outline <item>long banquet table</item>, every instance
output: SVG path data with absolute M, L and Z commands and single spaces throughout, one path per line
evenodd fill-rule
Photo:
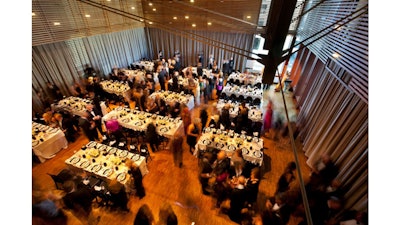
M 121 81 L 105 80 L 101 82 L 100 81 L 100 86 L 101 86 L 103 90 L 109 93 L 124 97 L 127 101 L 129 101 L 131 97 L 131 90 L 128 84 L 128 83 L 123 82 Z
M 109 120 L 116 116 L 119 124 L 123 127 L 137 131 L 146 131 L 148 124 L 152 122 L 156 125 L 156 129 L 158 134 L 165 137 L 169 139 L 173 137 L 178 132 L 183 133 L 183 123 L 181 118 L 172 118 L 165 116 L 161 116 L 154 114 L 142 111 L 134 110 L 128 108 L 120 107 L 116 107 L 116 108 L 104 116 L 103 115 L 102 122 L 104 123 Z
M 262 75 L 260 74 L 257 75 L 249 73 L 244 73 L 234 72 L 230 74 L 227 79 L 227 82 L 233 82 L 235 83 L 237 81 L 242 84 L 244 85 L 248 85 L 249 84 L 253 86 L 257 85 L 258 84 L 262 85 Z
M 64 133 L 58 128 L 52 128 L 52 127 L 37 123 L 32 121 L 32 149 L 35 155 L 39 158 L 40 162 L 44 162 L 48 159 L 53 158 L 57 152 L 68 147 L 68 142 L 65 137 Z
M 226 104 L 229 104 L 230 106 L 229 113 L 231 118 L 234 118 L 238 116 L 239 110 L 239 106 L 240 104 L 236 102 L 233 102 L 230 100 L 219 99 L 216 107 L 219 112 L 221 112 L 223 108 Z M 259 107 L 261 106 L 251 106 L 250 104 L 246 103 L 246 106 L 249 108 L 248 117 L 251 121 L 256 122 L 263 122 L 263 113 L 261 108 Z
M 78 97 L 70 96 L 61 100 L 55 104 L 51 105 L 53 111 L 61 110 L 65 110 L 71 113 L 71 114 L 79 116 L 83 116 L 86 110 L 86 105 L 89 104 L 93 104 L 93 101 L 89 99 L 80 98 Z M 103 115 L 107 114 L 107 106 L 106 106 L 104 101 L 101 101 L 100 104 L 101 110 L 103 114 Z
M 119 183 L 125 184 L 129 179 L 128 169 L 125 163 L 125 159 L 131 159 L 140 170 L 143 176 L 149 173 L 147 166 L 145 157 L 131 152 L 106 145 L 92 141 L 85 145 L 73 155 L 69 158 L 65 160 L 66 164 L 73 168 L 84 171 L 101 178 L 105 178 L 111 180 L 116 179 Z
M 261 102 L 263 98 L 263 90 L 260 88 L 255 87 L 241 86 L 229 84 L 228 84 L 223 88 L 222 93 L 224 93 L 228 96 L 235 96 L 236 98 L 240 96 L 241 95 L 245 98 L 250 97 L 254 100 L 255 99 L 259 99 L 260 101 Z
M 261 166 L 263 162 L 263 142 L 262 138 L 251 136 L 247 136 L 243 134 L 234 133 L 233 131 L 225 131 L 218 129 L 207 127 L 196 144 L 195 149 L 193 155 L 197 156 L 199 151 L 206 151 L 210 147 L 225 151 L 228 157 L 232 156 L 237 149 L 242 149 L 243 158 L 247 161 L 257 165 Z
M 178 102 L 186 104 L 188 106 L 189 110 L 193 109 L 195 105 L 194 102 L 194 96 L 192 95 L 180 93 L 178 93 L 170 91 L 164 91 L 160 90 L 162 91 L 157 91 L 153 93 L 149 96 L 150 98 L 155 99 L 157 95 L 162 99 L 168 104 L 173 104 L 176 102 Z

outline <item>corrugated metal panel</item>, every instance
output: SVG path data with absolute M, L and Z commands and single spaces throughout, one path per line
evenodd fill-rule
M 329 27 L 327 30 L 304 42 L 313 53 L 325 63 L 331 60 L 344 69 L 348 74 L 349 78 L 348 87 L 357 94 L 365 101 L 368 102 L 368 1 L 327 0 L 322 3 L 322 0 L 316 0 L 307 2 L 305 10 L 309 9 L 315 5 L 321 3 L 302 18 L 298 32 L 299 40 L 301 41 L 311 37 L 322 30 Z M 327 35 L 316 41 L 315 39 L 325 34 Z M 329 31 L 334 31 L 328 34 Z

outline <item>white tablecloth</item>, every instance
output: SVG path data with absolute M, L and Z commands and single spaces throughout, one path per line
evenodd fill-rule
M 239 106 L 240 104 L 236 102 L 232 102 L 231 100 L 228 101 L 223 99 L 219 99 L 219 100 L 216 107 L 220 113 L 225 105 L 228 104 L 230 105 L 230 111 L 229 109 L 230 117 L 233 118 L 237 117 L 237 116 L 239 112 Z M 263 122 L 263 113 L 259 106 L 252 106 L 247 103 L 246 102 L 246 106 L 249 108 L 248 117 L 248 118 L 254 122 Z
M 234 72 L 230 74 L 227 79 L 228 82 L 232 82 L 239 81 L 239 83 L 244 83 L 242 84 L 247 85 L 249 84 L 254 86 L 254 85 L 258 84 L 262 84 L 262 75 L 260 74 L 256 75 L 254 74 L 242 73 Z
M 195 148 L 193 155 L 197 156 L 199 151 L 206 151 L 207 147 L 211 147 L 222 150 L 226 152 L 228 157 L 231 157 L 238 148 L 242 149 L 243 158 L 247 161 L 261 166 L 263 162 L 263 140 L 260 138 L 249 136 L 241 135 L 236 133 L 224 131 L 218 129 L 212 128 L 206 128 L 204 133 L 201 136 L 198 142 L 196 143 Z
M 138 61 L 131 64 L 135 66 L 137 66 L 135 65 L 142 67 L 144 67 L 144 69 L 150 71 L 154 71 L 154 62 L 150 61 Z
M 56 104 L 52 104 L 51 107 L 53 111 L 61 110 L 65 110 L 69 112 L 74 115 L 80 116 L 84 116 L 84 114 L 86 110 L 86 105 L 89 104 L 93 104 L 92 100 L 80 98 L 78 97 L 71 96 L 65 98 L 61 100 Z M 101 110 L 103 114 L 104 115 L 108 113 L 107 106 L 106 106 L 104 101 L 101 101 L 100 104 Z
M 140 81 L 145 80 L 145 71 L 144 71 L 140 69 L 133 70 L 123 69 L 124 70 L 120 70 L 128 77 L 128 80 L 133 80 L 133 78 L 135 78 L 135 82 L 138 83 L 140 83 Z
M 123 127 L 137 131 L 146 131 L 148 124 L 152 122 L 156 125 L 156 129 L 158 134 L 165 137 L 170 139 L 177 134 L 177 132 L 183 133 L 183 121 L 179 118 L 173 118 L 165 117 L 141 111 L 133 110 L 121 107 L 118 107 L 103 117 L 102 120 L 103 123 L 111 119 L 115 116 L 117 119 L 119 124 Z
M 65 160 L 66 164 L 93 174 L 100 177 L 112 180 L 116 178 L 119 183 L 125 184 L 129 179 L 128 169 L 123 161 L 127 158 L 131 159 L 140 170 L 143 176 L 149 173 L 147 166 L 145 157 L 130 152 L 106 145 L 101 144 L 96 142 L 90 142 L 84 146 L 87 148 L 85 150 L 81 149 L 69 158 Z M 125 179 L 121 178 L 125 177 Z
M 100 84 L 103 90 L 109 93 L 118 95 L 119 96 L 123 96 L 128 102 L 131 96 L 131 90 L 128 84 L 124 82 L 110 80 L 106 80 L 101 82 L 100 83 Z
M 224 93 L 228 96 L 234 96 L 237 98 L 241 95 L 246 99 L 247 97 L 251 97 L 254 101 L 254 99 L 259 99 L 261 103 L 262 102 L 263 96 L 263 90 L 259 88 L 253 87 L 241 86 L 229 84 L 228 84 L 223 88 L 222 93 Z
M 186 104 L 188 106 L 189 110 L 193 109 L 195 105 L 194 104 L 194 96 L 181 93 L 177 93 L 170 91 L 156 91 L 149 96 L 150 98 L 155 99 L 156 95 L 160 96 L 161 99 L 166 100 L 164 101 L 168 104 L 173 104 L 176 102 L 178 102 Z
M 68 142 L 65 137 L 64 133 L 58 128 L 52 128 L 32 121 L 32 149 L 35 155 L 38 157 L 41 162 L 43 162 L 47 159 L 53 158 L 57 152 L 68 147 Z

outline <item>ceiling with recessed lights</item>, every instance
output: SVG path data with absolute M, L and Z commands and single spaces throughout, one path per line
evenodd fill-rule
M 168 30 L 172 29 L 179 30 L 200 30 L 226 32 L 241 33 L 260 33 L 257 30 L 261 6 L 266 4 L 270 5 L 270 0 L 151 0 L 42 0 L 32 0 L 32 45 L 38 45 L 82 37 L 131 29 L 141 27 L 154 27 Z

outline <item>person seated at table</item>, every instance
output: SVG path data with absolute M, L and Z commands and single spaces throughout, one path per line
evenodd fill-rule
M 149 92 L 149 96 L 150 95 L 155 91 L 155 82 L 153 78 L 151 77 L 152 78 L 147 78 L 146 82 L 146 86 Z
M 220 127 L 220 122 L 219 120 L 220 116 L 216 114 L 217 115 L 212 115 L 210 118 L 209 122 L 207 123 L 206 127 L 209 127 L 219 129 Z
M 129 209 L 127 205 L 129 199 L 128 199 L 126 191 L 124 185 L 120 183 L 115 179 L 113 179 L 108 183 L 107 188 L 109 190 L 110 194 L 109 200 L 112 202 L 112 206 L 110 206 L 114 209 L 119 209 L 123 211 L 129 211 Z
M 149 97 L 148 99 L 147 97 L 146 104 L 146 112 L 148 112 L 154 114 L 159 111 L 159 108 L 155 101 L 155 99 Z
M 167 115 L 167 111 L 168 111 L 167 105 L 164 99 L 160 98 L 157 94 L 155 101 L 156 99 L 156 103 L 159 109 L 159 115 L 161 116 L 165 116 Z
M 236 118 L 236 127 L 235 132 L 238 133 L 239 133 L 244 130 L 245 131 L 247 132 L 249 129 L 248 130 L 248 125 L 249 121 L 248 116 L 249 109 L 248 108 L 245 104 L 245 102 L 241 102 L 240 107 L 239 105 L 239 110 L 238 115 Z
M 146 142 L 149 143 L 151 149 L 154 154 L 158 149 L 158 147 L 160 143 L 159 137 L 157 132 L 156 127 L 154 123 L 155 123 L 154 119 L 153 121 L 149 123 L 145 132 Z
M 56 121 L 54 121 L 53 117 L 53 113 L 50 111 L 43 113 L 42 116 L 44 124 L 45 125 L 55 128 L 53 127 L 57 127 L 57 125 Z
M 94 198 L 94 197 L 91 192 L 87 187 L 83 186 L 78 187 L 74 181 L 70 180 L 67 180 L 63 185 L 63 190 L 64 190 L 66 194 L 62 198 L 64 204 L 66 208 L 71 209 L 74 214 L 78 217 L 88 218 L 92 210 L 92 202 Z
M 239 177 L 241 174 L 242 176 L 243 169 L 245 165 L 245 163 L 242 152 L 242 149 L 237 149 L 231 158 L 230 163 L 230 172 L 231 176 L 234 176 Z
M 75 140 L 75 136 L 76 130 L 75 132 L 74 124 L 71 118 L 64 118 L 62 114 L 60 113 L 55 113 L 53 117 L 55 123 L 57 128 L 61 129 L 61 130 L 65 135 L 66 139 L 70 142 L 74 142 Z
M 169 115 L 173 118 L 178 118 L 176 117 L 180 116 L 181 110 L 181 103 L 177 101 L 178 102 L 176 102 L 172 105 L 174 106 L 170 108 Z
M 111 136 L 115 137 L 116 142 L 120 142 L 122 138 L 124 138 L 125 137 L 122 131 L 122 130 L 121 126 L 120 126 L 116 116 L 112 116 L 111 119 L 110 119 L 105 122 L 105 126 L 107 131 L 107 134 L 110 138 Z

